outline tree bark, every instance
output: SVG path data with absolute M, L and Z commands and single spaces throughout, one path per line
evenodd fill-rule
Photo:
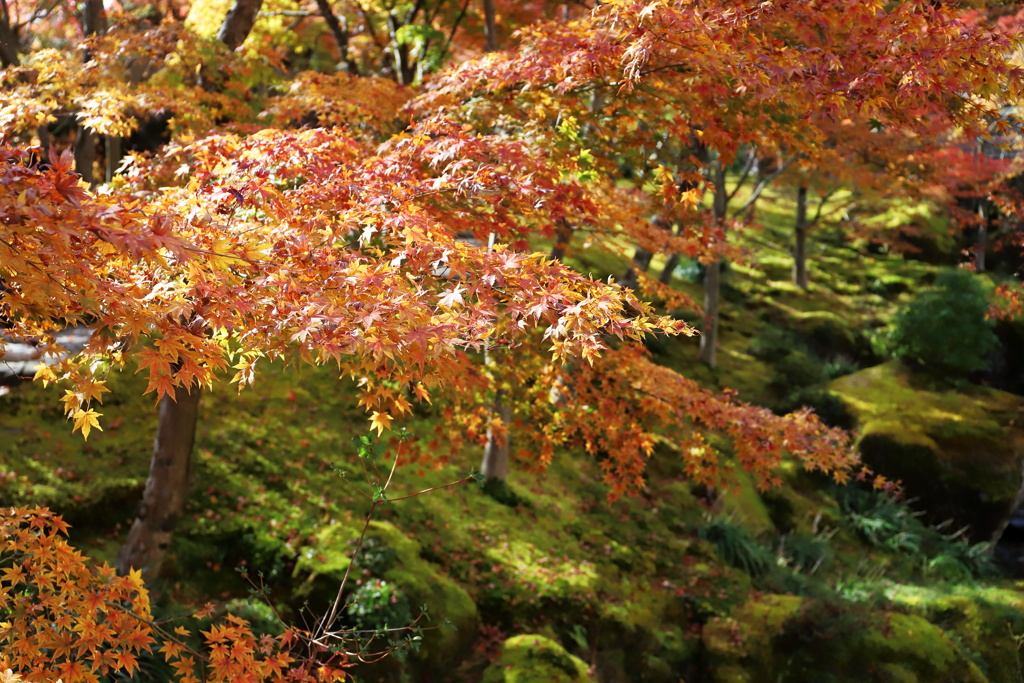
M 986 253 L 988 232 L 989 212 L 983 199 L 978 210 L 980 220 L 977 241 L 975 249 L 975 268 L 976 272 L 984 272 L 986 267 Z
M 224 20 L 216 37 L 233 51 L 243 44 L 253 27 L 262 4 L 262 0 L 234 0 L 233 5 Z
M 700 344 L 700 360 L 712 368 L 716 367 L 716 352 L 720 313 L 721 267 L 720 258 L 707 265 L 705 279 L 704 316 L 702 334 Z M 726 216 L 728 198 L 725 177 L 725 169 L 719 156 L 711 165 L 714 187 L 713 218 L 716 224 L 723 224 Z
M 481 466 L 481 472 L 487 481 L 493 480 L 506 481 L 509 472 L 510 446 L 509 430 L 512 417 L 512 410 L 503 389 L 498 389 L 495 393 L 493 408 L 495 416 L 501 419 L 503 426 L 500 432 L 492 427 L 488 428 L 485 448 Z
M 96 159 L 96 152 L 97 136 L 93 131 L 78 123 L 74 149 L 75 171 L 81 176 L 82 180 L 91 185 L 95 184 L 94 164 Z
M 17 66 L 19 63 L 18 53 L 19 41 L 15 28 L 11 23 L 9 9 L 5 0 L 0 0 L 0 66 L 5 67 Z
M 630 289 L 634 289 L 638 286 L 639 272 L 645 272 L 648 270 L 654 254 L 650 251 L 642 247 L 637 247 L 630 266 L 619 280 L 620 285 Z
M 559 225 L 555 233 L 555 240 L 549 255 L 549 260 L 561 262 L 564 258 L 573 235 L 573 226 L 564 218 L 559 221 Z
M 105 162 L 105 182 L 110 183 L 119 167 L 122 156 L 122 139 L 117 136 L 108 136 L 104 136 L 105 148 L 104 154 Z
M 671 284 L 674 272 L 678 265 L 681 257 L 679 253 L 672 253 L 667 259 L 664 267 L 659 277 L 660 282 L 667 285 Z
M 795 226 L 795 238 L 793 254 L 794 260 L 792 274 L 793 284 L 805 290 L 808 288 L 808 280 L 806 258 L 806 241 L 808 228 L 807 217 L 807 188 L 804 183 L 798 187 Z
M 349 39 L 350 37 L 347 24 L 343 26 L 333 11 L 328 0 L 316 0 L 316 4 L 328 27 L 335 39 L 338 47 L 340 58 L 345 65 L 347 73 L 354 75 L 358 75 L 358 68 L 349 56 Z
M 96 181 L 93 167 L 96 160 L 97 137 L 95 132 L 78 123 L 74 147 L 75 169 L 82 179 L 90 185 L 94 185 Z M 103 0 L 86 0 L 81 17 L 82 28 L 86 36 L 98 35 L 106 30 L 106 22 L 104 12 Z M 83 62 L 89 62 L 92 56 L 87 49 L 83 54 Z
M 118 555 L 117 570 L 124 575 L 132 568 L 140 569 L 146 579 L 156 578 L 159 574 L 176 525 L 183 512 L 188 493 L 193 449 L 201 391 L 197 386 L 190 389 L 178 386 L 173 399 L 167 395 L 160 400 L 158 410 L 158 423 L 149 475 L 136 518 Z
M 86 0 L 82 16 L 82 22 L 83 32 L 88 36 L 105 33 L 107 27 L 103 0 Z
M 483 6 L 485 21 L 485 52 L 494 52 L 498 50 L 498 43 L 496 30 L 496 13 L 494 0 L 483 0 Z

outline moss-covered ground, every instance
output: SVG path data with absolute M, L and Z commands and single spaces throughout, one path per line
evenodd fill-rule
M 983 546 L 971 545 L 887 494 L 842 487 L 788 467 L 780 489 L 759 493 L 745 477 L 724 496 L 693 488 L 669 453 L 656 452 L 643 495 L 609 503 L 596 461 L 577 453 L 560 453 L 543 476 L 514 472 L 509 480 L 517 505 L 500 502 L 471 482 L 379 506 L 352 571 L 351 596 L 395 596 L 363 611 L 359 619 L 396 619 L 425 605 L 432 624 L 453 626 L 426 631 L 422 648 L 404 660 L 356 670 L 359 680 L 527 682 L 558 681 L 1023 681 L 1019 648 L 1024 639 L 1024 589 L 994 571 Z M 812 237 L 811 288 L 805 292 L 789 283 L 788 229 L 794 207 L 785 197 L 768 194 L 756 207 L 764 228 L 735 235 L 750 259 L 730 265 L 726 278 L 719 368 L 698 365 L 696 340 L 651 340 L 653 357 L 714 388 L 733 388 L 745 399 L 783 410 L 810 403 L 832 422 L 931 448 L 939 433 L 961 479 L 979 460 L 952 448 L 960 441 L 1001 443 L 1019 401 L 987 390 L 914 384 L 904 369 L 865 370 L 886 360 L 885 339 L 895 311 L 913 292 L 928 284 L 939 267 L 847 239 L 826 224 Z M 167 569 L 155 588 L 163 613 L 181 613 L 210 599 L 244 610 L 248 586 L 236 569 L 265 585 L 268 600 L 285 619 L 300 623 L 325 612 L 348 565 L 370 503 L 352 485 L 363 477 L 352 440 L 368 432 L 351 385 L 324 368 L 287 369 L 271 365 L 245 393 L 221 383 L 203 395 L 188 511 L 177 529 Z M 25 383 L 0 399 L 0 505 L 48 504 L 72 521 L 72 541 L 96 559 L 113 561 L 146 479 L 156 415 L 140 378 L 127 374 L 110 378 L 113 391 L 103 405 L 106 429 L 84 442 L 70 435 L 54 391 Z M 461 479 L 479 458 L 478 452 L 443 453 L 453 464 L 433 471 L 399 467 L 389 493 L 394 498 Z M 620 274 L 630 254 L 578 251 L 575 264 L 597 275 Z M 672 283 L 700 300 L 699 267 L 683 263 Z M 877 220 L 937 223 L 928 209 L 894 208 Z M 1019 483 L 995 476 L 984 495 L 1012 496 Z M 1009 456 L 993 446 L 983 453 L 1004 468 Z M 422 413 L 410 428 L 428 430 L 432 416 Z

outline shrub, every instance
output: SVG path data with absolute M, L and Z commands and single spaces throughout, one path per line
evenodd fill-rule
M 354 592 L 347 612 L 354 620 L 360 629 L 375 631 L 386 628 L 398 628 L 408 626 L 413 620 L 408 599 L 397 585 L 378 579 L 372 579 L 361 586 Z
M 714 545 L 725 563 L 752 576 L 761 576 L 768 572 L 774 564 L 774 556 L 765 548 L 752 538 L 741 526 L 725 520 L 713 520 L 698 530 L 698 535 L 701 539 Z
M 987 293 L 981 281 L 970 272 L 961 270 L 943 271 L 938 277 L 934 288 L 920 293 L 897 314 L 895 328 L 891 338 L 893 354 L 897 357 L 939 372 L 958 377 L 986 367 L 986 356 L 998 346 L 998 340 L 993 331 L 993 323 L 986 318 L 989 305 Z

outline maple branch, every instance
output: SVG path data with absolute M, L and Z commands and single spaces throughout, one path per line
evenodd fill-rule
M 328 0 L 316 0 L 317 6 L 336 42 L 339 51 L 339 55 L 346 66 L 346 70 L 351 74 L 357 74 L 358 71 L 349 56 L 349 40 L 350 36 L 347 26 L 343 27 L 332 9 Z
M 279 16 L 305 18 L 315 16 L 321 13 L 301 10 L 268 10 L 258 12 L 256 16 L 263 17 L 270 17 Z
M 343 601 L 344 590 L 352 568 L 356 561 L 356 555 L 363 544 L 376 508 L 381 501 L 373 501 L 365 519 L 364 525 L 355 545 L 352 558 L 346 568 L 330 611 L 317 628 L 319 635 L 311 639 L 314 643 L 328 633 L 330 628 L 336 620 L 338 612 Z
M 379 38 L 377 33 L 374 29 L 372 21 L 368 9 L 360 2 L 356 0 L 356 4 L 366 23 L 367 30 L 377 47 L 383 50 L 385 46 Z
M 767 185 L 785 171 L 795 158 L 795 157 L 785 161 L 777 170 L 762 179 L 748 198 L 733 214 L 734 219 L 739 216 L 755 203 Z
M 442 55 L 447 54 L 455 34 L 462 20 L 467 13 L 470 0 L 465 0 L 459 12 L 454 21 L 441 52 Z
M 747 162 L 732 192 L 727 194 L 726 203 L 727 204 L 732 201 L 741 187 L 742 187 L 750 173 L 756 161 L 757 146 L 753 146 L 749 152 Z
M 408 499 L 422 495 L 433 491 L 451 487 L 457 485 L 462 484 L 475 479 L 474 475 L 468 475 L 462 479 L 445 484 L 427 488 L 408 495 L 396 498 L 388 498 L 389 502 L 395 502 Z
M 821 216 L 824 206 L 832 196 L 833 196 L 838 192 L 838 188 L 837 188 L 830 191 L 821 197 L 814 218 L 807 223 L 807 227 L 811 227 L 816 224 Z

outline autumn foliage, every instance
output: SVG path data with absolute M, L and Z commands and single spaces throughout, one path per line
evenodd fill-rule
M 67 524 L 47 509 L 5 509 L 0 526 L 0 668 L 19 673 L 24 681 L 36 682 L 63 681 L 67 683 L 98 681 L 103 677 L 138 673 L 142 657 L 166 660 L 178 681 L 316 681 L 341 680 L 345 658 L 326 651 L 321 661 L 307 658 L 299 663 L 290 651 L 301 639 L 290 629 L 280 636 L 254 636 L 245 620 L 233 616 L 201 633 L 192 633 L 188 627 L 154 623 L 147 593 L 138 571 L 120 577 L 106 564 L 96 566 L 66 542 Z M 192 643 L 200 641 L 199 652 Z
M 410 447 L 422 465 L 444 461 L 435 444 L 474 445 L 514 431 L 522 464 L 540 472 L 564 449 L 578 449 L 599 459 L 611 498 L 642 491 L 648 461 L 659 450 L 670 452 L 693 481 L 726 488 L 736 466 L 750 471 L 761 488 L 778 483 L 777 469 L 789 457 L 842 483 L 853 475 L 887 485 L 860 467 L 848 433 L 825 426 L 809 409 L 780 417 L 727 391 L 713 392 L 653 361 L 640 344 L 649 335 L 693 336 L 697 329 L 670 314 L 676 309 L 704 314 L 706 336 L 718 314 L 641 271 L 635 289 L 585 276 L 562 261 L 574 249 L 619 249 L 621 244 L 697 259 L 707 267 L 743 255 L 728 239 L 744 218 L 729 213 L 725 168 L 742 155 L 781 158 L 801 171 L 831 164 L 850 165 L 833 182 L 858 183 L 872 165 L 884 169 L 872 182 L 915 185 L 920 149 L 887 144 L 894 139 L 941 138 L 945 144 L 926 158 L 937 167 L 958 155 L 958 143 L 985 129 L 1001 98 L 1019 97 L 1020 71 L 1005 59 L 1013 38 L 967 22 L 947 3 L 841 0 L 707 3 L 612 0 L 564 21 L 523 21 L 513 49 L 470 58 L 415 89 L 376 75 L 303 71 L 285 78 L 288 65 L 278 49 L 229 51 L 173 22 L 141 27 L 124 17 L 103 35 L 57 41 L 67 49 L 34 50 L 0 74 L 0 285 L 0 313 L 15 338 L 39 340 L 42 352 L 60 355 L 54 332 L 72 324 L 96 330 L 82 353 L 37 371 L 38 380 L 62 385 L 64 410 L 83 438 L 100 428 L 107 373 L 128 369 L 143 373 L 157 401 L 229 373 L 240 389 L 256 384 L 267 360 L 331 365 L 355 380 L 370 428 L 382 436 L 412 414 L 417 403 L 432 403 L 443 419 L 435 434 Z M 11 510 L 0 520 L 0 664 L 31 680 L 87 681 L 137 670 L 142 655 L 163 657 L 180 681 L 307 681 L 339 679 L 348 660 L 296 631 L 258 638 L 236 617 L 197 635 L 153 622 L 141 576 L 90 565 L 64 541 L 66 525 L 46 510 Z M 79 132 L 106 136 L 105 154 L 158 111 L 168 126 L 156 152 L 129 152 L 99 188 L 80 182 L 71 153 L 44 139 L 47 126 L 72 117 Z M 479 41 L 475 36 L 454 48 L 470 56 Z M 556 245 L 548 257 L 534 249 L 545 239 Z M 994 168 L 983 162 L 968 184 Z M 508 400 L 508 422 L 493 407 Z

